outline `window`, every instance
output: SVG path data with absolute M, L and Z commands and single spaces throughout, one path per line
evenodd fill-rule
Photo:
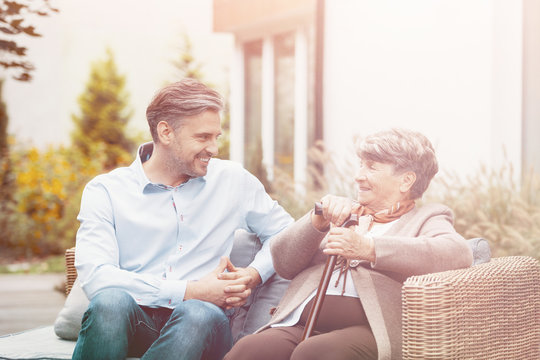
M 274 146 L 274 165 L 294 177 L 294 142 L 295 136 L 294 132 L 295 126 L 294 122 L 295 108 L 295 38 L 294 33 L 285 33 L 274 38 L 275 90 L 275 100 L 274 107 L 275 111 Z
M 252 41 L 247 41 L 242 44 L 242 70 L 243 118 L 239 124 L 243 124 L 243 165 L 263 182 L 274 179 L 274 169 L 284 172 L 300 183 L 306 183 L 306 173 L 308 148 L 314 144 L 315 134 L 314 107 L 314 26 L 305 26 L 292 31 L 283 32 Z
M 261 166 L 262 152 L 262 131 L 261 126 L 262 106 L 261 102 L 262 96 L 262 40 L 244 43 L 244 54 L 245 78 L 244 89 L 245 93 L 244 124 L 244 166 L 251 172 L 259 177 L 259 170 Z

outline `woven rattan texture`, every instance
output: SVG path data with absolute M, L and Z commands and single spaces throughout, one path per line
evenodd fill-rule
M 537 260 L 530 257 L 502 257 L 492 259 L 491 262 L 464 269 L 411 277 L 405 282 L 402 292 L 403 328 L 403 359 L 487 359 L 491 360 L 504 359 L 540 359 L 540 266 Z
M 71 248 L 66 250 L 65 254 L 66 270 L 66 287 L 65 291 L 67 296 L 69 294 L 74 283 L 77 277 L 77 274 L 76 269 L 74 265 L 75 255 L 75 248 Z

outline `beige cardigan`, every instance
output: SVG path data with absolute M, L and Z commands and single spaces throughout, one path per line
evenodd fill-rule
M 438 204 L 430 204 L 419 208 L 415 208 L 403 216 L 382 236 L 374 236 L 376 259 L 374 264 L 364 261 L 357 267 L 351 270 L 354 285 L 358 293 L 377 343 L 379 359 L 401 359 L 401 287 L 406 278 L 410 276 L 467 267 L 472 264 L 472 252 L 464 239 L 453 228 L 453 215 L 448 207 Z M 270 322 L 259 331 L 281 321 L 299 306 L 317 287 L 322 274 L 326 257 L 321 250 L 326 233 L 320 232 L 312 227 L 309 213 L 273 238 L 270 245 L 276 272 L 283 277 L 292 280 L 288 289 L 278 306 Z

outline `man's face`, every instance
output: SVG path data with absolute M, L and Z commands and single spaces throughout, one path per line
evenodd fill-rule
M 212 111 L 206 111 L 197 115 L 184 118 L 180 127 L 173 132 L 174 136 L 170 144 L 171 154 L 169 166 L 184 183 L 191 178 L 200 177 L 206 175 L 208 166 L 210 159 L 218 154 L 218 149 L 217 140 L 221 133 L 220 117 L 218 112 Z

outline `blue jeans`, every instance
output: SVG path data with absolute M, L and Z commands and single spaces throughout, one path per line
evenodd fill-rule
M 92 299 L 82 321 L 82 325 L 72 359 L 124 359 L 129 356 L 145 359 L 221 359 L 232 348 L 232 338 L 228 318 L 222 309 L 212 303 L 196 300 L 184 301 L 174 309 L 160 308 L 151 308 L 138 305 L 130 295 L 124 291 L 116 289 L 108 289 L 100 292 Z

